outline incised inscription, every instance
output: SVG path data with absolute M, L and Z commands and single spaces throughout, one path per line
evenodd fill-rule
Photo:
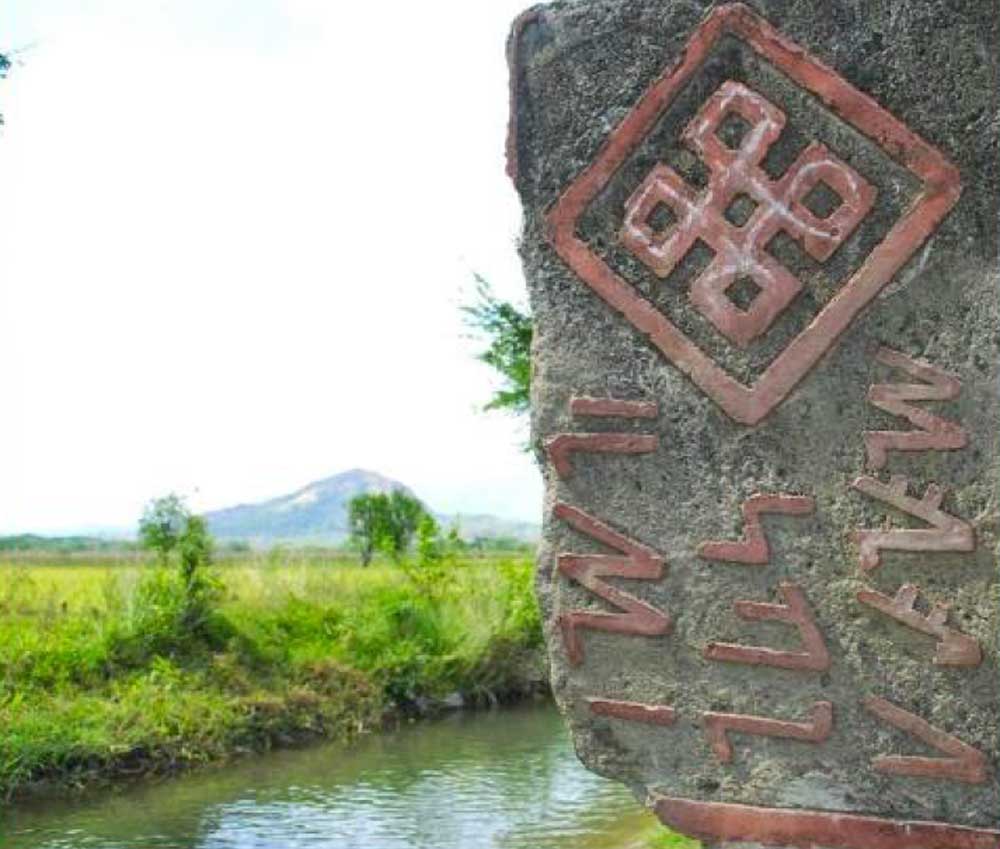
M 761 519 L 762 514 L 775 514 L 797 516 L 809 515 L 815 511 L 815 500 L 809 497 L 780 494 L 776 495 L 758 494 L 746 500 L 741 508 L 745 523 L 742 541 L 708 541 L 699 545 L 697 552 L 700 557 L 709 560 L 754 565 L 764 565 L 770 562 L 770 549 Z
M 814 704 L 809 712 L 810 718 L 806 723 L 735 714 L 707 712 L 701 716 L 705 733 L 714 753 L 724 763 L 732 762 L 734 756 L 733 748 L 727 733 L 738 733 L 750 735 L 782 738 L 817 744 L 825 741 L 830 735 L 833 724 L 833 705 L 829 702 L 822 701 Z
M 560 614 L 559 621 L 568 658 L 573 666 L 584 662 L 584 647 L 578 629 L 592 629 L 622 634 L 656 636 L 668 633 L 672 625 L 669 615 L 644 601 L 608 583 L 605 579 L 611 577 L 650 581 L 660 580 L 664 573 L 664 558 L 650 548 L 630 539 L 594 517 L 566 503 L 557 503 L 553 514 L 584 534 L 618 551 L 619 555 L 583 554 L 562 554 L 556 559 L 559 573 L 578 583 L 622 612 L 618 613 L 584 610 L 573 610 Z
M 939 641 L 933 663 L 944 666 L 978 666 L 982 660 L 982 651 L 978 641 L 947 625 L 948 615 L 948 606 L 938 602 L 926 616 L 914 609 L 920 590 L 914 584 L 904 584 L 892 599 L 876 591 L 868 590 L 859 591 L 857 597 L 861 603 L 880 611 L 912 629 L 937 638 Z
M 711 660 L 754 665 L 762 665 L 793 670 L 825 671 L 830 665 L 830 658 L 823 636 L 816 623 L 813 613 L 801 588 L 791 583 L 783 583 L 778 588 L 786 604 L 777 604 L 749 601 L 736 601 L 735 606 L 737 615 L 747 621 L 775 621 L 797 626 L 800 633 L 804 650 L 800 652 L 784 651 L 763 647 L 713 642 L 705 648 L 705 657 Z
M 987 780 L 987 761 L 982 753 L 953 736 L 935 728 L 921 718 L 879 697 L 871 697 L 865 701 L 865 707 L 883 721 L 914 736 L 927 745 L 950 756 L 945 758 L 936 758 L 917 756 L 880 756 L 872 763 L 877 771 L 898 775 L 945 779 L 973 784 L 979 784 Z

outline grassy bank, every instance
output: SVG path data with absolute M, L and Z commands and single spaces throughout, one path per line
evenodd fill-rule
M 210 617 L 195 631 L 185 625 L 177 576 L 133 559 L 119 562 L 22 560 L 0 562 L 0 798 L 39 786 L 78 786 L 121 776 L 173 771 L 185 766 L 315 738 L 343 738 L 378 727 L 389 713 L 402 714 L 457 692 L 467 701 L 488 702 L 526 692 L 540 677 L 540 626 L 531 588 L 531 565 L 526 559 L 469 559 L 455 563 L 428 583 L 390 563 L 363 568 L 350 561 L 281 554 L 223 562 L 217 569 L 220 598 Z

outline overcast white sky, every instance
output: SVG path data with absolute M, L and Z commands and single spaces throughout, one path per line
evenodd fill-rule
M 175 489 L 200 510 L 265 498 L 354 466 L 368 467 L 407 482 L 436 509 L 537 519 L 541 486 L 532 461 L 518 449 L 524 429 L 506 417 L 479 413 L 492 381 L 464 337 L 458 307 L 477 269 L 505 296 L 523 300 L 524 283 L 514 246 L 520 213 L 502 159 L 507 104 L 504 41 L 509 22 L 528 0 L 336 3 L 331 0 L 5 0 L 0 17 L 0 50 L 27 48 L 0 93 L 6 124 L 0 139 L 0 532 L 133 525 L 145 500 Z

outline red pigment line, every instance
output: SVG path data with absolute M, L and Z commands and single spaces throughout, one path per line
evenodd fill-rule
M 652 725 L 669 726 L 676 722 L 677 714 L 674 708 L 668 706 L 591 698 L 587 701 L 593 714 L 601 716 Z
M 675 830 L 710 843 L 750 842 L 779 847 L 842 849 L 1000 849 L 1000 831 L 970 828 L 937 822 L 912 822 L 833 812 L 767 808 L 725 803 L 696 801 L 653 795 L 654 810 L 665 825 Z
M 658 404 L 654 402 L 631 401 L 607 398 L 575 397 L 570 400 L 570 411 L 573 416 L 609 417 L 654 419 L 658 416 L 659 410 Z

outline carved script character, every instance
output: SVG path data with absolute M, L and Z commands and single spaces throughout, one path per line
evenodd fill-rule
M 955 737 L 932 726 L 923 719 L 879 697 L 870 697 L 863 702 L 866 708 L 884 722 L 913 735 L 926 744 L 946 754 L 947 758 L 937 758 L 914 756 L 878 756 L 873 762 L 874 768 L 881 772 L 899 775 L 945 779 L 974 784 L 982 783 L 988 780 L 987 758 L 983 753 Z
M 909 451 L 952 450 L 964 448 L 968 443 L 968 434 L 964 428 L 925 409 L 912 405 L 910 401 L 945 401 L 957 398 L 962 386 L 957 378 L 925 362 L 914 360 L 895 350 L 883 346 L 876 358 L 881 363 L 901 370 L 924 383 L 875 384 L 870 389 L 866 398 L 875 406 L 889 413 L 907 419 L 920 430 L 910 431 L 868 431 L 864 435 L 869 467 L 877 470 L 885 467 L 889 450 Z
M 763 665 L 794 670 L 824 671 L 830 667 L 830 656 L 804 593 L 800 587 L 789 583 L 783 583 L 778 587 L 786 604 L 775 604 L 746 601 L 736 601 L 735 606 L 737 614 L 743 619 L 753 621 L 777 621 L 798 626 L 805 651 L 798 652 L 775 650 L 771 648 L 712 642 L 705 649 L 705 657 L 711 660 L 757 665 Z
M 871 497 L 885 502 L 932 525 L 933 529 L 909 529 L 887 530 L 864 529 L 857 532 L 861 568 L 868 573 L 881 565 L 881 551 L 886 550 L 945 552 L 943 551 L 970 552 L 975 551 L 975 539 L 972 526 L 940 509 L 944 491 L 934 483 L 928 486 L 922 499 L 918 500 L 907 495 L 908 480 L 903 476 L 893 476 L 888 485 L 875 478 L 865 476 L 855 480 L 851 486 Z
M 648 704 L 632 702 L 591 698 L 587 700 L 592 714 L 601 716 L 646 724 L 669 726 L 676 722 L 677 716 L 675 709 L 669 706 Z
M 648 603 L 606 582 L 603 578 L 614 577 L 637 580 L 661 580 L 664 570 L 664 558 L 652 549 L 628 538 L 594 517 L 563 502 L 558 502 L 553 513 L 579 531 L 620 552 L 623 556 L 588 554 L 560 554 L 557 558 L 557 570 L 623 612 L 617 613 L 581 610 L 574 610 L 561 614 L 558 619 L 570 663 L 577 666 L 584 661 L 584 648 L 577 629 L 584 628 L 631 635 L 656 636 L 668 633 L 672 626 L 670 616 Z
M 723 764 L 733 761 L 733 749 L 726 732 L 734 732 L 752 735 L 791 739 L 818 744 L 828 739 L 832 729 L 833 709 L 831 702 L 819 701 L 814 704 L 810 711 L 810 720 L 805 723 L 771 719 L 756 716 L 708 712 L 703 715 L 703 725 L 706 736 L 714 752 Z
M 742 512 L 745 523 L 742 541 L 708 541 L 698 545 L 697 554 L 704 559 L 752 565 L 762 565 L 770 562 L 770 547 L 760 518 L 762 514 L 775 514 L 801 516 L 815 512 L 815 498 L 782 494 L 754 494 L 742 504 Z
M 658 416 L 659 408 L 655 402 L 632 401 L 607 398 L 576 397 L 571 399 L 570 410 L 574 416 L 609 417 L 640 419 L 654 419 Z
M 569 478 L 573 473 L 573 467 L 570 461 L 570 453 L 575 452 L 592 452 L 626 454 L 642 454 L 654 452 L 658 445 L 658 437 L 654 435 L 611 433 L 583 434 L 571 434 L 567 433 L 558 435 L 545 441 L 545 447 L 554 467 L 561 478 Z
M 916 611 L 915 604 L 920 589 L 910 583 L 901 587 L 894 598 L 869 590 L 860 591 L 857 595 L 859 601 L 918 631 L 938 638 L 939 642 L 934 660 L 935 665 L 973 667 L 982 663 L 982 651 L 978 640 L 947 626 L 948 606 L 937 603 L 927 617 Z

